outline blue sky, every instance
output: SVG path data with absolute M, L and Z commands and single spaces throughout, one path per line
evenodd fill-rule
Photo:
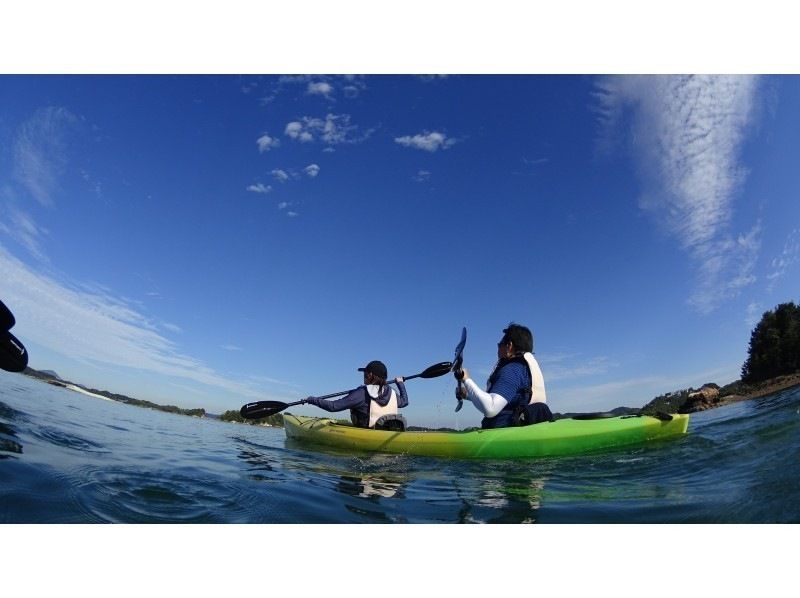
M 86 76 L 2 75 L 0 79 L 0 296 L 18 316 L 14 333 L 29 347 L 32 368 L 49 369 L 80 383 L 162 403 L 220 412 L 260 398 L 286 401 L 353 388 L 361 382 L 356 368 L 375 358 L 386 362 L 391 376 L 416 374 L 435 362 L 450 360 L 462 326 L 469 330 L 465 364 L 482 385 L 493 365 L 502 328 L 512 320 L 531 327 L 553 411 L 590 411 L 643 404 L 658 394 L 711 381 L 723 384 L 738 378 L 752 328 L 764 310 L 799 297 L 800 206 L 797 161 L 800 79 L 792 76 L 328 76 Z M 449 378 L 409 381 L 408 420 L 421 425 L 464 427 L 479 424 L 479 413 L 469 405 L 455 415 L 454 380 Z

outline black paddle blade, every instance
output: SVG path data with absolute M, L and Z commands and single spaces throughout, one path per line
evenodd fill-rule
M 5 332 L 11 329 L 15 324 L 15 319 L 12 313 L 4 303 L 0 300 L 0 332 Z
M 455 350 L 455 354 L 452 366 L 452 371 L 454 372 L 461 369 L 461 366 L 463 362 L 462 354 L 466 343 L 467 337 L 467 332 L 466 327 L 463 327 L 460 341 L 457 346 Z
M 278 401 L 257 401 L 259 402 L 249 403 L 243 406 L 240 410 L 240 415 L 246 419 L 259 419 L 273 415 L 287 408 L 289 405 L 286 403 Z
M 28 353 L 21 341 L 8 331 L 0 332 L 0 368 L 7 371 L 14 372 L 20 372 L 24 371 L 28 363 Z
M 424 379 L 428 379 L 442 376 L 450 372 L 452 368 L 453 364 L 450 362 L 440 362 L 440 363 L 430 366 L 418 376 Z

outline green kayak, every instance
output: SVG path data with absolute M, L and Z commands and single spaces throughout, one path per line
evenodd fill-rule
M 626 416 L 597 419 L 565 419 L 528 426 L 485 430 L 457 431 L 410 431 L 400 432 L 358 428 L 349 424 L 328 419 L 284 414 L 284 424 L 287 438 L 309 443 L 349 450 L 408 454 L 426 456 L 461 458 L 509 458 L 542 457 L 579 454 L 682 435 L 688 431 L 689 414 L 676 414 L 668 421 L 648 416 Z

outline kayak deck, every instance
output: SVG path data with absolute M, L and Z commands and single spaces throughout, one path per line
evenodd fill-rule
M 408 454 L 426 456 L 460 458 L 515 458 L 572 455 L 682 435 L 688 431 L 689 414 L 674 414 L 669 422 L 648 416 L 626 416 L 588 420 L 563 419 L 522 427 L 514 427 L 486 430 L 454 431 L 413 431 L 397 432 L 360 428 L 326 418 L 298 416 L 286 413 L 283 418 L 287 438 L 347 450 Z

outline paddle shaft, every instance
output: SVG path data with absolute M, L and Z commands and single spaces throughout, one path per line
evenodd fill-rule
M 351 393 L 353 389 L 348 390 L 321 396 L 317 396 L 314 398 L 322 399 L 326 399 L 333 398 L 345 395 Z M 417 378 L 422 377 L 424 373 L 419 373 L 421 374 L 417 374 L 403 378 L 403 382 L 413 379 Z M 396 380 L 391 380 L 387 381 L 387 385 L 388 384 L 396 383 Z M 291 403 L 288 405 L 293 405 L 300 404 L 300 401 L 295 403 Z

